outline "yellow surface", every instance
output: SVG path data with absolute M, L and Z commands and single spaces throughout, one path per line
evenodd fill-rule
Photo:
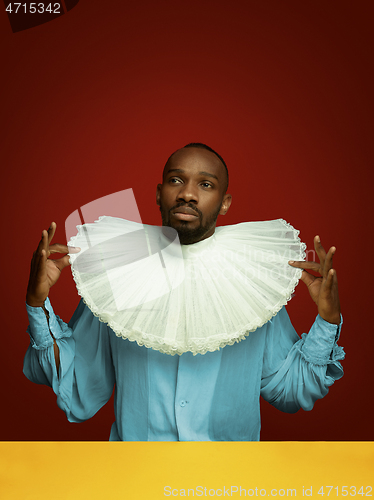
M 233 443 L 88 443 L 46 442 L 10 443 L 0 443 L 0 500 L 16 499 L 29 500 L 119 499 L 124 500 L 179 498 L 210 498 L 291 497 L 322 499 L 343 497 L 367 500 L 373 497 L 374 475 L 374 442 L 350 443 L 329 442 Z M 323 485 L 324 496 L 318 493 Z

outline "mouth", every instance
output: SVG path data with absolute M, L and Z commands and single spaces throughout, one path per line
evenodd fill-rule
M 196 211 L 188 207 L 179 207 L 175 209 L 172 212 L 173 217 L 179 220 L 190 221 L 192 221 L 198 219 L 199 217 Z

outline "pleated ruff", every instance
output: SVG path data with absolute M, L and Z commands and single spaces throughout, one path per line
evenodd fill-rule
M 270 221 L 250 222 L 216 228 L 215 235 L 193 245 L 180 245 L 177 234 L 173 229 L 140 224 L 122 219 L 104 216 L 94 223 L 77 226 L 78 234 L 70 240 L 68 246 L 78 246 L 82 250 L 77 254 L 70 253 L 71 268 L 79 294 L 95 316 L 109 325 L 118 336 L 170 355 L 188 352 L 203 354 L 237 342 L 267 322 L 289 301 L 303 271 L 289 266 L 288 260 L 304 260 L 306 245 L 300 241 L 299 232 L 282 219 Z

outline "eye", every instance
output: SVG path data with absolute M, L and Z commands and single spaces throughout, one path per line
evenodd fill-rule
M 201 185 L 206 188 L 212 188 L 213 186 L 208 182 L 203 182 Z
M 168 180 L 170 181 L 168 182 L 173 183 L 175 184 L 180 182 L 182 181 L 178 178 L 173 177 Z

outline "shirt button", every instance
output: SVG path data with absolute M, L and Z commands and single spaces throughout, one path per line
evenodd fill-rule
M 186 401 L 182 400 L 180 403 L 180 406 L 183 407 L 186 405 Z

